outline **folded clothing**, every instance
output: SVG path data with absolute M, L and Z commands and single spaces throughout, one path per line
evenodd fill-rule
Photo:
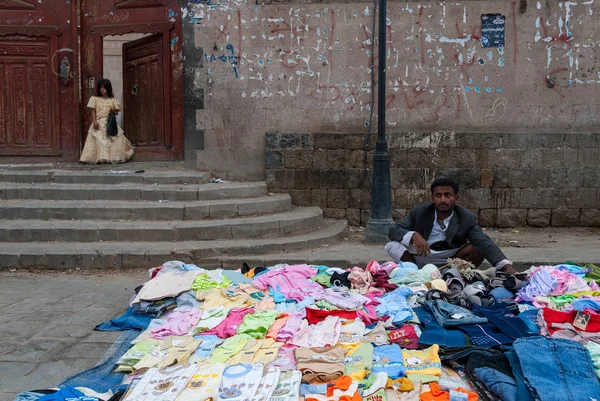
M 405 364 L 407 377 L 412 380 L 420 380 L 423 382 L 429 382 L 434 380 L 438 380 L 442 373 L 441 365 L 441 361 L 438 354 L 439 346 L 436 344 L 424 350 L 402 350 L 403 359 Z M 423 376 L 435 376 L 427 380 L 423 380 Z
M 357 316 L 357 311 L 333 310 L 323 310 L 310 308 L 306 307 L 306 319 L 309 324 L 315 324 L 325 320 L 329 316 L 335 316 L 349 320 L 354 320 Z
M 587 332 L 600 332 L 600 315 L 586 314 L 587 323 L 583 324 L 574 324 L 578 313 L 582 314 L 582 312 L 577 311 L 563 312 L 544 307 L 543 312 L 543 319 L 547 324 L 547 328 L 550 334 L 553 334 L 557 329 L 553 328 L 553 323 L 569 323 L 574 325 L 579 330 Z M 585 329 L 580 328 L 585 326 Z
M 488 323 L 488 318 L 478 316 L 468 309 L 439 300 L 435 300 L 433 301 L 429 300 L 424 303 L 430 310 L 441 327 L 455 327 L 463 325 Z
M 500 331 L 498 327 L 489 323 L 484 324 L 480 324 L 459 326 L 458 329 L 466 333 L 469 337 L 474 345 L 485 348 L 490 348 L 510 344 L 515 340 L 513 338 L 509 337 L 501 331 Z
M 497 396 L 504 401 L 518 401 L 517 394 L 517 384 L 513 375 L 513 371 L 507 358 L 504 354 L 490 355 L 483 353 L 474 353 L 469 359 L 467 363 L 470 370 L 474 372 L 477 378 L 492 392 Z
M 402 348 L 415 349 L 419 347 L 418 343 L 419 337 L 416 332 L 415 327 L 409 324 L 403 324 L 402 328 L 389 330 L 388 335 L 390 342 L 398 344 Z
M 525 322 L 507 308 L 500 304 L 488 307 L 481 307 L 473 306 L 474 311 L 488 319 L 490 323 L 494 324 L 500 331 L 513 339 L 535 335 L 537 334 L 531 331 Z
M 373 364 L 372 373 L 384 372 L 387 373 L 388 377 L 394 379 L 404 376 L 406 371 L 403 360 L 403 356 L 401 348 L 396 344 L 376 346 L 373 351 Z
M 306 383 L 326 383 L 339 378 L 344 375 L 344 353 L 343 349 L 337 347 L 307 348 L 302 347 L 294 350 L 294 354 L 296 359 L 296 368 L 302 372 L 302 381 Z
M 424 327 L 423 332 L 419 338 L 418 344 L 429 345 L 437 344 L 446 347 L 464 347 L 466 343 L 465 335 L 461 331 L 454 329 L 446 329 L 439 325 L 430 312 L 424 308 L 414 308 L 413 310 Z

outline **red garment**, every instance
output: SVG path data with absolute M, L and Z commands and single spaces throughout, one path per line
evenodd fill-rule
M 357 318 L 357 311 L 332 310 L 323 310 L 308 308 L 307 306 L 306 311 L 306 319 L 309 324 L 315 324 L 325 320 L 327 316 L 335 316 L 349 320 L 353 320 Z
M 552 327 L 552 323 L 568 323 L 573 324 L 578 311 L 574 310 L 569 312 L 564 312 L 555 310 L 548 308 L 543 308 L 543 317 L 547 325 L 547 328 L 550 334 L 552 334 L 559 329 L 555 329 Z M 574 326 L 578 331 L 593 332 L 600 332 L 600 315 L 588 315 L 590 316 L 585 330 L 582 330 Z
M 389 274 L 384 271 L 380 271 L 377 273 L 372 275 L 373 281 L 373 286 L 383 290 L 386 292 L 391 292 L 398 288 L 396 284 L 389 283 Z
M 233 308 L 229 313 L 226 319 L 210 330 L 202 333 L 202 335 L 216 335 L 220 338 L 227 338 L 231 337 L 235 335 L 239 326 L 242 322 L 245 315 L 255 313 L 255 310 L 251 308 Z
M 419 338 L 413 326 L 408 324 L 404 324 L 401 328 L 388 331 L 388 337 L 391 342 L 398 344 L 402 348 L 412 349 L 416 349 L 419 347 L 418 342 Z

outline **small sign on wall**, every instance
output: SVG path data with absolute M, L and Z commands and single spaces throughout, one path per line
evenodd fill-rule
M 481 42 L 483 47 L 504 47 L 505 43 L 505 16 L 498 14 L 481 14 Z

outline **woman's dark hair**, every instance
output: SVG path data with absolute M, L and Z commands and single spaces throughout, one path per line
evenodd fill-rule
M 112 99 L 114 96 L 111 82 L 107 79 L 100 79 L 97 84 L 97 96 L 100 97 L 102 96 L 100 90 L 103 86 L 105 88 L 107 92 L 107 96 Z
M 455 195 L 458 195 L 459 189 L 459 185 L 456 181 L 451 178 L 445 177 L 441 178 L 439 178 L 433 181 L 431 185 L 431 191 L 433 192 L 434 188 L 441 186 L 447 186 L 453 188 Z

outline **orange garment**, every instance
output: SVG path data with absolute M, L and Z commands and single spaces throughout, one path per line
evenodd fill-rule
M 343 376 L 338 379 L 327 383 L 327 395 L 313 394 L 307 394 L 305 397 L 305 401 L 363 401 L 358 390 L 358 382 L 347 376 Z
M 284 313 L 280 313 L 273 324 L 269 329 L 266 335 L 267 338 L 271 338 L 276 339 L 277 335 L 281 329 L 285 324 L 289 318 L 289 314 Z
M 450 392 L 448 391 L 442 390 L 438 384 L 434 382 L 429 383 L 430 391 L 422 393 L 420 396 L 420 401 L 450 401 Z M 468 401 L 478 401 L 478 395 L 463 388 L 456 388 L 451 391 L 463 393 L 468 395 Z

